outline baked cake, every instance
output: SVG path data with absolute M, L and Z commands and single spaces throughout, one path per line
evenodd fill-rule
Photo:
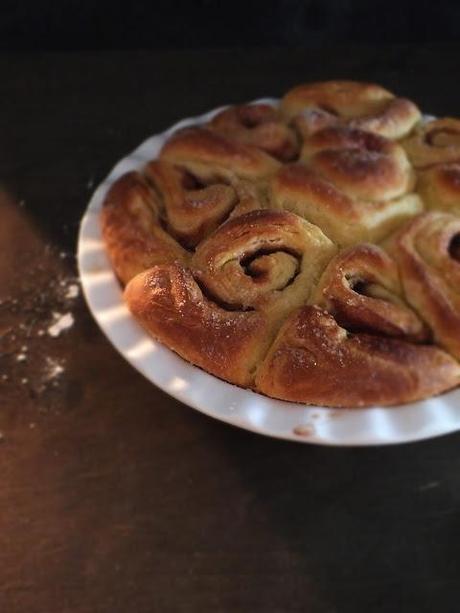
M 286 93 L 279 103 L 234 106 L 217 113 L 209 123 L 176 131 L 166 142 L 157 159 L 115 181 L 106 196 L 102 213 L 103 236 L 114 270 L 124 288 L 124 298 L 133 315 L 150 334 L 186 360 L 227 381 L 279 399 L 332 407 L 359 407 L 413 402 L 448 390 L 460 384 L 460 120 L 449 119 L 424 120 L 417 106 L 377 85 L 345 81 L 303 84 Z

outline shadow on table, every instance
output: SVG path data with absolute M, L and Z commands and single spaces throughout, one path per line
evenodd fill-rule
M 250 497 L 247 512 L 253 522 L 259 515 L 270 521 L 275 547 L 293 557 L 298 584 L 303 573 L 321 605 L 317 610 L 357 611 L 370 610 L 375 611 L 404 610 L 431 611 L 433 606 L 450 606 L 457 581 L 458 544 L 460 537 L 460 497 L 458 493 L 458 452 L 459 434 L 415 444 L 377 448 L 337 449 L 273 441 L 249 433 L 221 432 L 219 446 L 226 451 Z M 300 584 L 292 586 L 292 590 L 302 592 Z

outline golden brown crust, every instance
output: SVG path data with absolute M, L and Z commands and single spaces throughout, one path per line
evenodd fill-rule
M 300 112 L 305 108 L 319 108 L 347 118 L 355 118 L 367 114 L 371 108 L 374 112 L 392 100 L 394 96 L 388 91 L 380 86 L 369 83 L 342 80 L 317 82 L 297 85 L 286 93 L 282 100 L 282 109 L 285 114 L 292 117 Z
M 281 161 L 286 162 L 295 158 L 299 148 L 296 136 L 293 130 L 283 122 L 278 110 L 269 104 L 253 104 L 249 105 L 232 106 L 218 113 L 210 122 L 208 127 L 229 139 L 247 145 L 255 146 Z
M 240 385 L 252 385 L 255 368 L 265 354 L 284 316 L 305 302 L 327 263 L 335 252 L 335 248 L 319 229 L 289 212 L 258 210 L 230 220 L 200 244 L 190 263 L 191 271 L 177 265 L 157 267 L 140 274 L 129 283 L 125 291 L 125 298 L 133 314 L 151 334 L 188 360 L 210 372 Z
M 336 123 L 347 124 L 352 127 L 376 133 L 391 139 L 399 139 L 409 133 L 420 118 L 420 112 L 414 103 L 406 99 L 396 98 L 392 93 L 377 85 L 368 83 L 361 83 L 350 81 L 329 81 L 300 85 L 290 90 L 282 99 L 281 106 L 283 113 L 290 119 L 297 117 L 297 127 L 304 136 L 312 134 L 317 127 L 321 128 Z
M 164 146 L 160 154 L 160 159 L 185 168 L 203 179 L 225 178 L 230 181 L 236 177 L 253 180 L 261 179 L 275 172 L 279 165 L 273 158 L 256 147 L 232 141 L 211 130 L 203 128 L 188 128 L 178 132 L 170 138 Z
M 370 201 L 389 201 L 402 196 L 413 188 L 415 181 L 414 174 L 403 149 L 397 144 L 378 135 L 360 130 L 337 126 L 319 131 L 306 140 L 303 147 L 301 157 L 312 169 L 335 184 L 341 191 L 350 197 Z
M 213 374 L 238 385 L 247 386 L 252 383 L 255 366 L 267 350 L 271 338 L 267 331 L 267 322 L 263 314 L 255 312 L 228 311 L 206 298 L 195 281 L 190 271 L 176 264 L 161 266 L 157 266 L 136 276 L 126 287 L 124 295 L 126 303 L 135 317 L 148 332 L 187 360 Z
M 415 168 L 426 168 L 438 164 L 457 161 L 460 162 L 460 120 L 451 118 L 444 118 L 426 122 L 420 123 L 413 132 L 406 138 L 401 143 Z
M 314 306 L 305 306 L 287 319 L 256 375 L 256 387 L 267 395 L 286 400 L 333 407 L 362 407 L 376 405 L 392 405 L 416 401 L 452 388 L 460 383 L 460 365 L 447 354 L 434 346 L 418 346 L 398 339 L 364 334 L 350 334 L 338 325 L 331 315 Z
M 329 260 L 336 252 L 335 246 L 317 227 L 286 211 L 261 210 L 252 212 L 229 221 L 223 225 L 207 239 L 200 244 L 191 261 L 191 266 L 200 280 L 210 293 L 224 303 L 238 309 L 252 308 L 269 313 L 272 319 L 276 320 L 306 301 Z
M 340 246 L 347 246 L 362 241 L 379 241 L 401 224 L 403 220 L 420 212 L 423 208 L 422 201 L 411 191 L 415 182 L 414 174 L 403 150 L 398 144 L 375 134 L 342 126 L 334 126 L 318 131 L 305 141 L 301 154 L 302 164 L 284 165 L 271 180 L 271 196 L 275 207 L 290 210 L 319 225 L 326 234 Z
M 333 258 L 324 272 L 311 300 L 312 303 L 319 306 L 334 316 L 337 323 L 349 331 L 373 333 L 415 341 L 429 340 L 428 330 L 417 315 L 403 300 L 403 293 L 395 261 L 382 249 L 376 245 L 362 244 L 343 251 Z
M 432 167 L 420 173 L 417 190 L 427 208 L 430 209 L 448 212 L 456 215 L 460 215 L 460 163 L 448 163 Z
M 102 232 L 108 254 L 118 278 L 125 284 L 134 276 L 140 272 L 154 265 L 176 261 L 184 263 L 188 261 L 188 254 L 161 226 L 158 213 L 158 203 L 155 195 L 139 173 L 133 172 L 124 175 L 113 184 L 105 198 L 101 216 Z
M 398 264 L 406 297 L 408 301 L 428 324 L 433 332 L 435 341 L 451 353 L 456 358 L 460 360 L 460 254 L 457 249 L 460 235 L 460 219 L 445 213 L 432 212 L 420 215 L 403 227 L 390 242 L 388 247 Z
M 298 135 L 299 139 L 303 142 L 319 131 L 329 127 L 335 127 L 342 124 L 339 117 L 333 113 L 323 109 L 314 107 L 312 108 L 307 108 L 300 113 L 294 116 L 289 122 Z
M 146 177 L 154 186 L 160 198 L 168 226 L 169 231 L 183 244 L 193 247 L 216 228 L 226 219 L 237 204 L 239 200 L 236 188 L 217 179 L 205 182 L 185 170 L 163 161 L 154 160 L 147 164 L 144 172 Z
M 439 211 L 421 215 L 424 206 L 460 213 L 460 149 L 460 120 L 442 120 L 421 126 L 403 141 L 407 151 L 425 169 L 415 172 L 404 149 L 395 141 L 410 131 L 420 115 L 415 105 L 377 86 L 350 82 L 330 82 L 298 87 L 285 96 L 279 108 L 262 104 L 235 106 L 218 113 L 208 125 L 177 131 L 166 143 L 157 159 L 115 181 L 105 199 L 102 214 L 103 236 L 116 273 L 125 285 L 125 299 L 133 314 L 151 335 L 192 363 L 225 380 L 281 399 L 338 407 L 400 404 L 436 394 L 460 384 L 460 269 L 460 218 Z M 374 244 L 390 236 L 384 249 Z
M 411 192 L 396 199 L 388 201 L 369 201 L 356 199 L 347 195 L 330 180 L 302 164 L 286 165 L 272 178 L 270 192 L 274 207 L 294 212 L 320 227 L 328 237 L 341 247 L 355 244 L 361 241 L 379 241 L 390 233 L 409 217 L 421 212 L 423 205 L 419 197 Z

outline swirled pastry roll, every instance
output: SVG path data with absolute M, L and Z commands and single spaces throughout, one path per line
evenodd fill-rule
M 266 104 L 254 104 L 234 106 L 230 107 L 217 114 L 211 121 L 208 127 L 229 139 L 247 145 L 251 145 L 263 150 L 281 161 L 286 162 L 296 157 L 299 147 L 295 133 L 282 119 L 278 110 L 270 105 Z
M 134 276 L 140 272 L 156 264 L 168 263 L 177 261 L 185 264 L 189 258 L 189 254 L 173 237 L 164 230 L 160 222 L 159 215 L 160 206 L 156 194 L 149 186 L 141 174 L 136 172 L 132 172 L 122 176 L 113 184 L 105 199 L 101 215 L 102 232 L 108 254 L 114 269 L 119 279 L 125 284 Z
M 166 143 L 160 153 L 160 159 L 182 167 L 205 180 L 218 178 L 232 180 L 236 177 L 241 179 L 256 180 L 263 179 L 276 171 L 280 164 L 275 159 L 257 147 L 230 140 L 214 131 L 204 128 L 187 128 L 176 133 Z
M 205 296 L 189 270 L 177 264 L 165 266 L 157 266 L 141 273 L 132 279 L 125 289 L 124 297 L 132 313 L 148 332 L 188 361 L 215 375 L 233 383 L 247 387 L 252 384 L 254 369 L 265 353 L 271 341 L 270 330 L 266 317 L 258 311 L 242 311 L 225 309 Z
M 155 160 L 146 165 L 143 174 L 137 172 L 127 173 L 115 182 L 105 198 L 101 220 L 104 239 L 113 266 L 120 280 L 125 284 L 138 273 L 156 264 L 175 262 L 188 263 L 192 249 L 229 217 L 235 217 L 267 206 L 262 193 L 253 183 L 233 177 L 231 182 L 218 176 L 202 179 L 181 167 Z
M 422 346 L 389 337 L 361 333 L 351 334 L 337 323 L 333 316 L 316 306 L 305 306 L 290 316 L 284 324 L 257 373 L 256 380 L 257 389 L 268 395 L 285 400 L 334 407 L 363 407 L 375 405 L 392 405 L 414 401 L 443 392 L 460 384 L 460 365 L 445 352 L 433 346 Z
M 220 302 L 240 310 L 254 309 L 266 312 L 276 319 L 305 302 L 309 297 L 327 263 L 336 252 L 336 248 L 320 229 L 289 212 L 263 210 L 252 212 L 231 220 L 223 225 L 199 246 L 192 259 L 191 266 L 196 276 L 212 296 L 216 296 Z
M 304 307 L 288 318 L 278 335 L 257 375 L 256 383 L 259 389 L 268 394 L 282 399 L 338 407 L 378 405 L 392 405 L 417 400 L 452 388 L 460 382 L 460 366 L 446 353 L 430 345 L 422 344 L 431 341 L 428 329 L 413 309 L 405 302 L 395 262 L 385 251 L 374 245 L 359 245 L 341 252 L 331 260 L 310 300 L 312 306 Z
M 217 176 L 203 178 L 188 171 L 183 167 L 173 165 L 167 162 L 155 160 L 146 165 L 145 176 L 153 187 L 160 202 L 165 222 L 170 233 L 182 244 L 189 248 L 193 248 L 231 215 L 241 214 L 251 210 L 263 208 L 262 195 L 258 193 L 257 187 L 245 181 L 240 180 L 235 177 L 231 182 L 227 179 Z
M 436 165 L 420 173 L 419 177 L 417 190 L 427 208 L 430 209 L 448 212 L 456 215 L 460 215 L 460 162 Z
M 401 142 L 412 164 L 417 168 L 424 168 L 438 164 L 450 162 L 460 162 L 460 120 L 451 118 L 443 118 L 421 123 L 416 128 L 413 133 Z
M 382 248 L 371 244 L 362 244 L 342 251 L 330 261 L 311 299 L 312 304 L 319 306 L 333 315 L 337 323 L 351 332 L 366 332 L 418 342 L 430 340 L 428 330 L 416 313 L 403 299 L 403 292 L 396 263 Z
M 399 139 L 409 133 L 420 118 L 420 112 L 415 104 L 409 100 L 396 97 L 389 91 L 375 84 L 346 81 L 326 81 L 295 86 L 282 98 L 281 107 L 286 117 L 295 120 L 295 124 L 303 136 L 307 137 L 317 130 L 337 123 L 346 124 L 351 127 L 375 133 L 391 139 Z
M 417 217 L 409 222 L 390 239 L 388 249 L 398 263 L 406 298 L 431 328 L 435 341 L 460 360 L 460 219 L 446 213 L 430 212 Z
M 409 217 L 418 213 L 424 208 L 420 198 L 412 192 L 415 182 L 415 176 L 402 148 L 397 144 L 372 133 L 341 127 L 332 127 L 319 131 L 305 141 L 301 156 L 303 163 L 285 166 L 271 179 L 271 195 L 275 207 L 292 211 L 317 225 L 339 246 L 348 246 L 361 241 L 379 241 Z
M 126 287 L 125 298 L 133 314 L 154 337 L 165 343 L 186 359 L 216 375 L 238 384 L 252 385 L 255 368 L 265 354 L 279 327 L 284 316 L 307 301 L 325 266 L 336 250 L 334 246 L 319 229 L 290 213 L 265 210 L 253 212 L 226 222 L 200 245 L 192 259 L 189 271 L 177 266 L 155 268 L 138 276 Z

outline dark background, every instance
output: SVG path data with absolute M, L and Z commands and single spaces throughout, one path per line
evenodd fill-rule
M 229 2 L 198 0 L 193 2 L 160 0 L 117 1 L 113 0 L 60 0 L 27 1 L 8 0 L 1 3 L 0 36 L 0 48 L 13 50 L 143 49 L 220 47 L 277 45 L 302 46 L 350 42 L 379 43 L 398 42 L 453 41 L 459 38 L 460 4 L 454 0 L 439 2 L 431 0 L 420 0 L 416 2 L 399 2 L 394 0 L 274 0 L 263 2 L 253 0 Z

